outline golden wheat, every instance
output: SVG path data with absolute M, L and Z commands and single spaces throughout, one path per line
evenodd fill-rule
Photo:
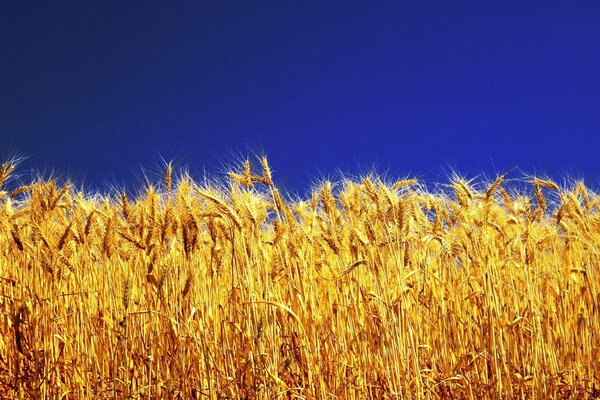
M 481 191 L 472 182 L 455 178 L 450 193 L 429 193 L 413 178 L 390 184 L 373 175 L 358 181 L 324 182 L 304 200 L 291 201 L 276 187 L 266 157 L 254 166 L 245 160 L 239 172 L 230 172 L 228 184 L 197 184 L 187 174 L 173 180 L 172 164 L 167 164 L 162 187 L 149 185 L 140 197 L 87 195 L 53 179 L 10 188 L 14 164 L 6 161 L 0 168 L 0 296 L 0 394 L 6 398 L 109 398 L 306 399 L 597 398 L 600 394 L 600 312 L 600 223 L 599 196 L 579 181 L 571 191 L 548 180 L 532 179 L 533 193 L 507 189 L 503 174 Z M 543 189 L 555 194 L 546 198 Z

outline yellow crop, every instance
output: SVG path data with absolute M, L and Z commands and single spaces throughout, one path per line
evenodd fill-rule
M 502 176 L 484 188 L 457 177 L 444 193 L 428 193 L 415 179 L 387 183 L 376 177 L 321 184 L 304 200 L 289 200 L 275 186 L 265 158 L 256 167 L 247 161 L 241 170 L 230 173 L 228 183 L 199 185 L 186 175 L 176 178 L 168 164 L 164 182 L 149 187 L 135 199 L 122 195 L 94 197 L 51 179 L 9 189 L 13 164 L 4 163 L 0 171 L 0 392 L 4 398 L 112 398 L 281 399 L 596 398 L 600 393 L 600 197 L 580 183 L 568 190 L 542 178 L 529 181 L 531 190 L 512 191 Z

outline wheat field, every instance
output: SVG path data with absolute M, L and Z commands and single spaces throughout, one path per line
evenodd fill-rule
M 38 179 L 26 185 L 16 185 L 14 162 L 4 162 L 0 171 L 0 394 L 3 398 L 66 399 L 109 398 L 258 399 L 420 399 L 539 398 L 575 399 L 600 397 L 600 280 L 600 197 L 580 182 L 559 186 L 553 181 L 530 177 L 473 182 L 455 177 L 432 192 L 414 178 L 393 182 L 374 175 L 319 184 L 304 201 L 282 194 L 274 183 L 266 158 L 245 162 L 220 181 L 197 183 L 187 173 L 175 173 L 169 163 L 162 179 L 141 189 L 139 196 L 90 194 L 55 179 Z

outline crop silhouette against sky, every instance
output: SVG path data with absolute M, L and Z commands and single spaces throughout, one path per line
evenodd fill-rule
M 387 4 L 367 2 L 270 2 L 102 3 L 61 2 L 52 4 L 18 2 L 0 5 L 0 152 L 3 157 L 15 152 L 29 157 L 26 165 L 39 170 L 51 170 L 102 188 L 104 183 L 135 184 L 142 166 L 152 170 L 161 156 L 201 173 L 204 169 L 217 172 L 235 156 L 244 157 L 250 152 L 267 153 L 283 185 L 292 189 L 304 189 L 311 181 L 339 170 L 353 173 L 376 166 L 394 176 L 415 175 L 434 178 L 451 168 L 468 175 L 503 173 L 517 166 L 529 173 L 582 177 L 593 187 L 599 186 L 598 149 L 600 84 L 600 6 L 594 2 L 532 4 L 520 2 L 503 2 L 494 4 L 422 2 Z

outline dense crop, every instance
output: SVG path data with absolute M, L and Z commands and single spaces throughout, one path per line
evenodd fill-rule
M 248 161 L 224 183 L 197 184 L 185 174 L 174 180 L 169 164 L 164 182 L 147 188 L 139 197 L 90 195 L 51 179 L 9 189 L 13 164 L 3 164 L 0 174 L 0 393 L 7 398 L 290 398 L 593 398 L 600 395 L 600 198 L 580 182 L 567 189 L 545 180 L 524 178 L 518 191 L 500 177 L 484 187 L 456 178 L 443 191 L 427 192 L 414 179 L 387 183 L 375 176 L 320 185 L 306 201 L 290 200 L 275 188 L 266 159 L 253 168 Z

